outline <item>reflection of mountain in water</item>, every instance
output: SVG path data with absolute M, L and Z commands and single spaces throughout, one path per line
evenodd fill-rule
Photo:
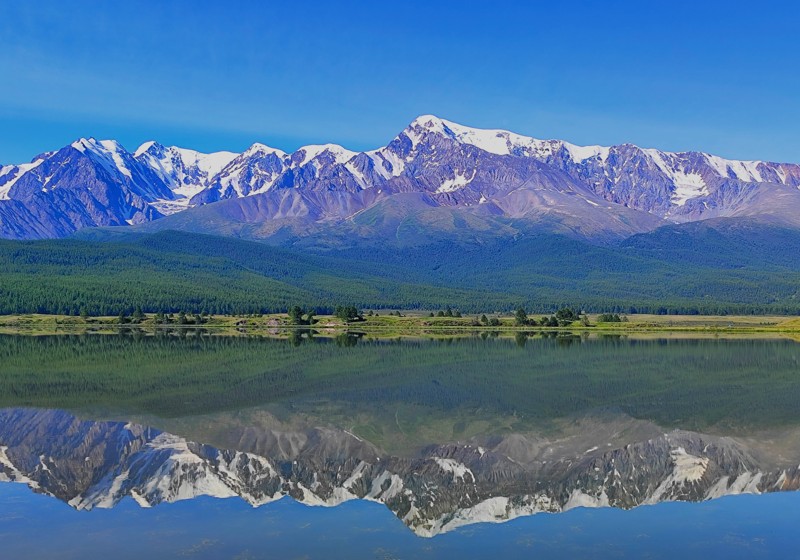
M 239 496 L 256 506 L 288 495 L 308 505 L 335 505 L 354 498 L 381 501 L 419 535 L 430 536 L 475 522 L 498 522 L 539 512 L 558 512 L 579 506 L 628 508 L 670 500 L 699 501 L 729 494 L 797 490 L 800 486 L 800 469 L 795 458 L 778 461 L 764 457 L 763 450 L 737 439 L 684 431 L 662 432 L 654 425 L 624 417 L 576 421 L 571 433 L 558 438 L 527 434 L 496 436 L 465 443 L 429 446 L 411 457 L 392 456 L 345 430 L 325 427 L 294 431 L 244 429 L 235 435 L 237 450 L 226 450 L 188 441 L 181 437 L 130 423 L 82 421 L 65 412 L 53 410 L 7 409 L 0 412 L 0 480 L 25 483 L 38 492 L 52 495 L 78 509 L 109 508 L 128 495 L 144 507 L 205 495 L 220 497 Z M 585 447 L 592 437 L 595 445 Z

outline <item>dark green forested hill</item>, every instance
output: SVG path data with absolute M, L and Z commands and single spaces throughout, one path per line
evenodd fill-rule
M 783 230 L 774 231 L 775 249 L 770 251 L 771 236 L 761 231 L 755 242 L 747 229 L 724 230 L 680 229 L 634 237 L 619 247 L 602 247 L 555 235 L 534 234 L 483 245 L 469 245 L 441 242 L 413 248 L 369 247 L 328 252 L 278 247 L 238 239 L 169 231 L 152 234 L 105 234 L 98 238 L 22 242 L 0 240 L 0 313 L 77 313 L 84 307 L 90 314 L 114 314 L 140 306 L 146 311 L 189 311 L 219 313 L 276 312 L 296 303 L 326 311 L 343 302 L 365 308 L 413 308 L 436 309 L 448 305 L 466 312 L 508 310 L 518 305 L 544 312 L 565 305 L 596 311 L 683 313 L 797 313 L 800 309 L 800 262 L 792 247 L 800 247 L 800 233 Z
M 140 307 L 145 311 L 191 311 L 216 313 L 255 313 L 284 311 L 294 303 L 326 310 L 343 301 L 352 302 L 360 306 L 381 307 L 385 306 L 428 307 L 438 306 L 440 302 L 474 302 L 494 296 L 494 305 L 509 307 L 513 302 L 505 296 L 431 285 L 420 286 L 410 282 L 371 275 L 350 268 L 346 260 L 326 260 L 316 264 L 315 259 L 259 244 L 231 239 L 170 232 L 145 237 L 108 242 L 93 242 L 76 240 L 20 241 L 0 241 L 0 313 L 55 313 L 78 314 L 82 308 L 91 314 L 110 315 Z

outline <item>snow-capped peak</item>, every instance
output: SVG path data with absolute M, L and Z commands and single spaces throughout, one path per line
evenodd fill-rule
M 261 143 L 254 143 L 246 150 L 241 154 L 243 157 L 247 157 L 257 155 L 275 154 L 277 156 L 281 158 L 286 157 L 287 154 L 283 151 L 279 149 L 271 147 Z
M 417 117 L 410 123 L 409 128 L 422 127 L 434 132 L 444 133 L 449 123 L 450 124 L 455 124 L 433 115 L 422 115 Z
M 627 232 L 649 228 L 655 219 L 682 221 L 714 217 L 761 215 L 776 195 L 797 196 L 788 189 L 800 187 L 800 165 L 730 160 L 700 152 L 669 152 L 626 144 L 611 146 L 582 146 L 561 140 L 541 140 L 501 129 L 472 128 L 427 113 L 416 118 L 386 146 L 360 154 L 336 144 L 305 145 L 290 154 L 257 142 L 240 154 L 224 151 L 208 153 L 146 141 L 131 154 L 116 141 L 82 137 L 65 148 L 40 156 L 30 164 L 0 166 L 0 201 L 14 199 L 15 204 L 33 204 L 45 197 L 53 207 L 40 227 L 7 203 L 10 226 L 3 224 L 8 236 L 67 235 L 81 224 L 116 225 L 142 215 L 149 219 L 222 200 L 260 194 L 276 189 L 276 196 L 304 191 L 365 190 L 387 197 L 410 190 L 441 195 L 434 202 L 462 207 L 498 200 L 499 193 L 535 190 L 562 193 L 563 189 L 576 187 L 594 196 L 577 198 L 583 212 L 585 203 L 615 212 L 626 206 L 642 223 L 613 221 L 612 229 Z M 51 193 L 92 189 L 95 182 L 126 194 L 109 198 L 110 214 L 82 201 L 76 205 Z M 502 204 L 485 209 L 511 216 L 538 216 L 538 209 L 555 202 L 517 193 Z M 352 208 L 344 208 L 341 198 L 331 197 L 331 201 L 317 202 L 307 217 L 353 215 Z M 800 220 L 782 207 L 773 209 L 792 223 Z M 758 198 L 737 196 L 745 188 L 758 192 Z M 75 173 L 72 168 L 94 174 L 92 185 L 86 183 L 84 173 Z M 353 204 L 372 204 L 372 197 L 364 197 Z M 779 193 L 767 190 L 780 185 L 788 188 Z M 612 223 L 601 215 L 596 223 Z M 35 214 L 47 206 L 38 203 Z M 68 226 L 62 215 L 71 215 Z
M 123 154 L 128 155 L 124 148 L 116 140 L 103 140 L 99 141 L 91 137 L 89 138 L 81 138 L 71 144 L 72 147 L 84 154 L 90 153 L 98 156 L 100 160 L 108 170 L 112 172 L 115 170 L 130 179 L 132 178 L 131 172 L 124 160 Z
M 184 165 L 189 167 L 196 166 L 199 170 L 205 172 L 210 178 L 218 173 L 234 159 L 239 155 L 235 153 L 227 151 L 221 151 L 209 153 L 204 153 L 189 149 L 172 146 L 170 149 L 179 155 Z
M 766 179 L 760 168 L 765 162 L 731 160 L 701 152 L 686 152 L 676 153 L 653 149 L 640 148 L 630 144 L 614 147 L 596 145 L 582 146 L 561 140 L 542 140 L 501 129 L 484 129 L 469 127 L 432 115 L 422 115 L 413 120 L 404 133 L 416 144 L 420 141 L 420 128 L 429 133 L 440 134 L 464 144 L 472 145 L 487 152 L 499 155 L 524 155 L 545 159 L 564 149 L 574 163 L 579 164 L 595 157 L 604 164 L 612 150 L 623 148 L 634 148 L 639 150 L 652 160 L 655 166 L 672 178 L 676 172 L 683 173 L 664 161 L 686 166 L 682 162 L 698 157 L 704 160 L 713 173 L 723 179 L 732 178 L 748 182 L 764 182 Z M 785 178 L 779 175 L 778 182 L 785 183 Z
M 577 163 L 584 161 L 591 158 L 598 157 L 601 161 L 605 162 L 610 152 L 610 148 L 598 145 L 584 146 L 575 145 L 568 142 L 562 141 L 561 144 L 569 153 L 572 160 Z
M 71 144 L 72 147 L 79 151 L 83 153 L 87 150 L 94 150 L 98 143 L 93 137 L 87 138 L 82 137 Z
M 498 155 L 524 154 L 536 157 L 545 157 L 551 155 L 562 147 L 567 151 L 571 159 L 577 163 L 598 155 L 603 161 L 607 158 L 610 148 L 599 146 L 578 146 L 567 142 L 556 140 L 541 140 L 500 129 L 484 129 L 469 127 L 431 115 L 425 115 L 415 118 L 404 133 L 416 144 L 420 139 L 417 132 L 420 127 L 428 132 L 443 135 L 463 144 L 471 145 L 490 153 Z
M 239 155 L 235 153 L 225 151 L 205 153 L 175 146 L 165 147 L 153 141 L 142 144 L 136 152 L 135 159 L 149 168 L 167 185 L 174 195 L 174 199 L 156 201 L 155 205 L 162 213 L 169 214 L 187 207 L 191 198 L 207 187 L 211 180 Z
M 335 165 L 345 163 L 357 155 L 357 152 L 351 151 L 339 145 L 333 144 L 323 144 L 321 145 L 312 145 L 304 146 L 298 149 L 295 154 L 303 153 L 296 161 L 297 166 L 302 166 L 317 158 L 323 154 L 327 153 L 333 156 Z
M 134 157 L 137 158 L 141 156 L 142 154 L 163 149 L 163 146 L 156 142 L 151 140 L 152 141 L 147 141 L 140 145 L 138 149 L 134 153 Z
M 127 153 L 123 146 L 115 140 L 102 140 L 98 142 L 100 149 L 104 154 L 109 155 L 114 159 L 115 163 L 121 163 L 121 158 L 118 160 L 113 156 Z

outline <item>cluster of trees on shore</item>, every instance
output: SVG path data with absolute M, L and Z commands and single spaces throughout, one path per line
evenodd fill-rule
M 548 316 L 543 316 L 538 320 L 529 317 L 526 311 L 523 307 L 518 307 L 514 314 L 514 321 L 516 326 L 532 326 L 555 327 L 564 327 L 569 326 L 580 320 L 584 327 L 589 325 L 587 316 L 568 307 L 560 308 L 554 315 Z
M 441 317 L 456 318 L 460 318 L 463 316 L 459 310 L 454 310 L 448 305 L 444 310 L 440 310 L 436 313 L 431 312 L 429 316 L 432 317 L 436 317 L 443 318 Z
M 315 309 L 306 309 L 300 306 L 296 305 L 290 308 L 287 312 L 290 325 L 307 326 L 313 325 L 317 322 Z M 362 312 L 354 305 L 339 305 L 334 308 L 333 315 L 339 319 L 346 323 L 357 322 L 365 320 Z
M 628 321 L 627 317 L 618 315 L 617 313 L 603 313 L 597 316 L 597 322 L 609 323 L 609 322 L 613 323 L 626 322 Z
M 473 326 L 490 326 L 495 327 L 501 325 L 499 318 L 494 316 L 489 318 L 483 313 L 478 320 L 473 321 Z
M 347 305 L 345 306 L 337 306 L 334 312 L 334 316 L 345 322 L 350 322 L 365 321 L 362 312 L 355 306 L 351 305 Z
M 365 313 L 354 305 L 338 305 L 331 311 L 323 308 L 319 314 L 316 309 L 294 305 L 286 311 L 289 324 L 299 326 L 312 326 L 318 322 L 318 315 L 329 314 L 346 323 L 360 322 L 378 314 L 371 310 Z M 563 307 L 553 314 L 541 316 L 538 320 L 529 316 L 524 307 L 518 307 L 513 314 L 514 326 L 565 327 L 580 321 L 583 326 L 589 326 L 588 317 L 585 313 L 577 312 L 569 307 Z M 208 323 L 212 316 L 207 311 L 197 312 L 187 312 L 182 310 L 176 313 L 161 311 L 156 312 L 152 322 L 157 325 L 202 325 Z M 124 309 L 117 314 L 117 324 L 142 324 L 147 318 L 141 307 L 137 305 L 131 314 Z M 482 326 L 497 327 L 503 325 L 499 317 L 482 314 L 471 321 L 470 326 Z M 448 306 L 443 310 L 428 313 L 430 318 L 463 318 L 462 313 Z M 597 321 L 601 323 L 609 323 L 628 322 L 628 317 L 616 313 L 603 313 L 597 316 Z M 90 320 L 91 315 L 82 307 L 79 315 L 86 320 Z M 391 311 L 388 316 L 404 317 L 403 313 Z M 262 316 L 260 313 L 252 316 Z
M 304 325 L 312 325 L 316 323 L 315 314 L 315 310 L 306 310 L 300 306 L 296 305 L 289 308 L 287 312 L 290 324 L 299 326 Z
M 587 315 L 570 307 L 562 307 L 553 314 L 542 316 L 538 319 L 530 317 L 524 307 L 518 307 L 513 315 L 514 326 L 563 327 L 570 326 L 579 321 L 582 326 L 590 326 Z M 290 308 L 287 312 L 290 325 L 309 326 L 317 322 L 315 309 L 309 310 L 297 305 Z M 340 306 L 335 307 L 333 315 L 337 318 L 346 323 L 365 321 L 365 316 L 375 316 L 372 310 L 365 314 L 354 305 Z M 503 324 L 498 316 L 487 317 L 485 313 L 471 321 L 470 326 L 479 326 L 498 327 Z M 429 313 L 428 318 L 463 318 L 461 312 L 448 306 L 443 310 Z M 623 317 L 615 313 L 603 313 L 598 316 L 598 322 L 620 322 L 627 321 L 627 317 Z M 399 311 L 389 313 L 390 316 L 404 317 Z
M 189 313 L 180 310 L 177 314 L 158 311 L 153 318 L 154 323 L 160 325 L 167 325 L 171 324 L 180 325 L 200 325 L 208 323 L 211 316 L 206 312 L 199 313 L 195 312 Z M 117 317 L 117 323 L 122 324 L 141 324 L 146 320 L 146 316 L 141 307 L 137 305 L 132 314 L 127 314 L 125 310 L 121 310 Z M 81 310 L 81 317 L 88 320 L 89 316 L 85 310 Z

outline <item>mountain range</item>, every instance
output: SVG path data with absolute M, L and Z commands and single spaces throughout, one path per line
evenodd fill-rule
M 430 537 L 467 525 L 482 522 L 502 522 L 525 515 L 562 512 L 577 507 L 615 507 L 624 509 L 670 501 L 702 501 L 735 494 L 797 490 L 800 485 L 800 467 L 788 458 L 780 467 L 740 440 L 680 430 L 665 433 L 655 425 L 635 419 L 588 420 L 579 424 L 584 436 L 575 442 L 575 435 L 561 439 L 533 434 L 508 434 L 480 442 L 431 445 L 411 457 L 394 456 L 343 429 L 314 427 L 305 431 L 257 430 L 250 428 L 231 434 L 238 449 L 220 449 L 135 423 L 86 421 L 59 410 L 7 409 L 0 411 L 0 482 L 17 482 L 63 501 L 76 509 L 111 508 L 128 496 L 144 507 L 205 496 L 221 498 L 238 497 L 257 507 L 287 496 L 311 506 L 335 506 L 354 498 L 382 502 L 419 536 Z M 615 444 L 596 445 L 611 438 Z
M 800 228 L 800 165 L 757 161 L 735 161 L 699 152 L 672 153 L 625 144 L 611 147 L 577 146 L 561 140 L 539 140 L 505 131 L 474 129 L 430 115 L 419 117 L 383 148 L 358 153 L 333 144 L 306 146 L 290 153 L 256 143 L 240 154 L 229 152 L 204 153 L 148 141 L 131 153 L 115 140 L 80 139 L 61 149 L 36 156 L 30 163 L 0 167 L 0 237 L 15 239 L 62 238 L 88 227 L 125 226 L 144 232 L 172 229 L 237 236 L 250 239 L 339 247 L 366 242 L 417 245 L 441 238 L 483 242 L 488 239 L 515 238 L 533 231 L 564 234 L 599 244 L 612 243 L 671 224 L 719 218 L 745 218 L 781 227 Z

